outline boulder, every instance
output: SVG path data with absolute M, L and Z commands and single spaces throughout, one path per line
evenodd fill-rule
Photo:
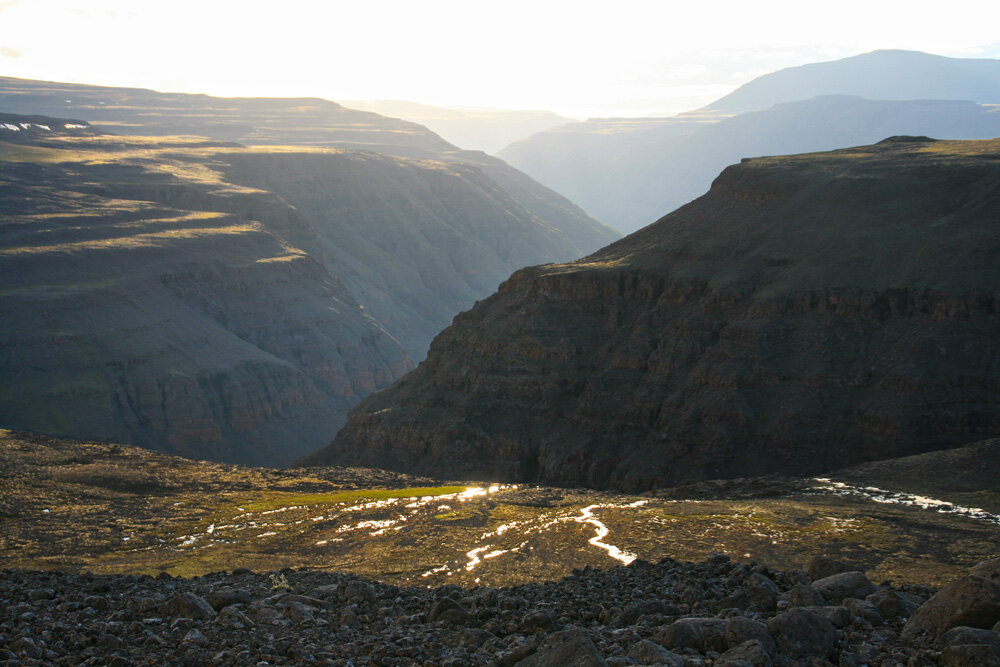
M 911 596 L 903 595 L 896 591 L 888 589 L 880 589 L 865 599 L 873 605 L 885 621 L 891 621 L 897 619 L 908 619 L 921 603 Z
M 216 615 L 215 609 L 202 597 L 190 592 L 186 592 L 175 595 L 160 606 L 158 611 L 162 616 L 178 618 L 188 618 L 198 620 L 212 620 Z
M 726 620 L 717 618 L 686 618 L 680 619 L 669 625 L 660 627 L 654 635 L 654 640 L 661 644 L 669 649 L 682 648 L 691 648 L 704 652 L 709 650 L 723 651 L 728 648 L 726 640 Z
M 525 634 L 530 634 L 536 632 L 549 632 L 553 630 L 555 623 L 550 613 L 543 611 L 533 611 L 525 615 L 520 623 L 518 631 Z
M 790 608 L 799 607 L 822 606 L 827 604 L 826 600 L 820 592 L 812 586 L 807 584 L 797 584 L 782 597 L 787 601 Z
M 744 616 L 737 616 L 726 619 L 725 637 L 728 648 L 732 649 L 754 639 L 769 653 L 774 653 L 776 649 L 776 644 L 765 624 Z
M 187 633 L 182 640 L 182 643 L 191 644 L 202 647 L 208 646 L 209 642 L 208 638 L 197 628 L 192 628 Z
M 940 642 L 943 648 L 941 656 L 942 665 L 946 667 L 993 667 L 1000 666 L 1000 633 L 995 631 L 965 626 L 958 626 L 949 630 L 941 637 Z
M 845 598 L 842 604 L 849 612 L 852 618 L 862 618 L 875 626 L 884 624 L 884 619 L 873 604 L 866 600 L 862 600 L 855 598 Z
M 640 619 L 644 617 L 659 614 L 665 616 L 680 616 L 684 613 L 680 608 L 675 605 L 662 601 L 651 601 L 649 602 L 643 602 L 630 605 L 614 616 L 611 621 L 611 625 L 619 628 L 634 624 Z
M 371 602 L 375 600 L 376 596 L 374 587 L 369 583 L 359 580 L 351 580 L 338 591 L 338 595 L 341 601 L 356 601 L 361 600 Z
M 446 597 L 437 601 L 430 610 L 428 617 L 429 622 L 434 622 L 440 620 L 444 620 L 456 625 L 461 625 L 469 622 L 470 616 L 466 609 L 457 601 L 451 598 Z
M 1000 580 L 1000 558 L 990 559 L 979 563 L 970 570 L 971 575 L 993 580 Z
M 555 633 L 549 636 L 533 654 L 516 663 L 517 667 L 608 667 L 608 663 L 602 658 L 591 640 L 582 630 L 572 629 Z
M 971 645 L 962 644 L 946 647 L 942 650 L 940 659 L 942 667 L 1000 667 L 1000 646 L 994 645 Z
M 640 664 L 649 665 L 665 665 L 668 667 L 684 667 L 685 663 L 685 659 L 662 646 L 650 640 L 644 639 L 632 645 L 629 651 L 628 656 Z
M 769 619 L 767 626 L 777 645 L 778 651 L 794 659 L 807 658 L 827 658 L 833 653 L 841 634 L 827 618 L 803 608 L 796 608 Z
M 1000 645 L 1000 633 L 990 630 L 965 626 L 958 626 L 951 629 L 942 636 L 939 643 L 943 646 L 965 644 L 975 644 Z
M 730 595 L 720 600 L 717 606 L 718 609 L 735 608 L 748 611 L 768 612 L 775 611 L 779 597 L 779 590 L 770 579 L 758 573 L 754 573 L 747 581 L 747 585 L 739 589 Z
M 904 627 L 901 636 L 905 641 L 912 641 L 921 637 L 925 637 L 936 640 L 951 628 L 958 626 L 967 626 L 979 628 L 989 628 L 1000 620 L 1000 583 L 980 576 L 968 575 L 948 584 L 915 611 Z
M 825 606 L 803 607 L 805 610 L 822 616 L 831 622 L 836 628 L 840 629 L 845 627 L 851 622 L 851 615 L 849 611 L 846 607 L 837 605 L 838 606 Z
M 254 627 L 254 622 L 242 612 L 232 606 L 222 608 L 214 622 L 225 627 L 232 629 L 245 629 Z
M 214 590 L 205 597 L 206 601 L 217 611 L 234 604 L 244 604 L 250 602 L 250 595 L 248 591 L 243 589 L 236 589 L 227 587 Z
M 822 594 L 828 602 L 836 604 L 849 597 L 862 599 L 875 592 L 876 588 L 864 573 L 860 571 L 849 571 L 822 578 L 813 582 L 813 587 Z
M 758 640 L 749 640 L 726 651 L 713 663 L 714 667 L 771 667 L 773 662 L 770 654 Z

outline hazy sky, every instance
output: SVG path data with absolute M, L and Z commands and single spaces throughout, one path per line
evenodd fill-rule
M 820 3 L 797 1 L 689 1 L 484 0 L 283 0 L 279 1 L 177 0 L 0 0 L 0 75 L 222 95 L 317 96 L 333 99 L 406 99 L 435 105 L 549 109 L 576 117 L 674 112 L 702 106 L 755 76 L 787 66 L 842 57 L 881 48 L 904 48 L 962 57 L 1000 57 L 1000 0 L 957 0 L 933 5 L 908 1 L 854 0 Z

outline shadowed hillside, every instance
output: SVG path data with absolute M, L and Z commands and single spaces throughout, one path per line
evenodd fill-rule
M 9 115 L 20 143 L 0 142 L 0 313 L 6 325 L 0 335 L 0 424 L 42 432 L 121 441 L 206 458 L 268 464 L 286 463 L 326 443 L 343 423 L 347 409 L 370 392 L 388 385 L 421 358 L 434 334 L 519 267 L 577 253 L 567 235 L 537 219 L 480 170 L 469 165 L 325 148 L 266 146 L 252 148 L 194 137 L 128 137 L 98 134 L 89 128 L 62 128 Z
M 222 98 L 199 95 L 28 80 L 0 77 L 0 109 L 13 113 L 80 117 L 114 133 L 153 135 L 191 134 L 249 145 L 289 145 L 346 148 L 406 157 L 425 158 L 472 165 L 479 168 L 540 221 L 565 233 L 574 246 L 566 249 L 564 260 L 579 257 L 621 236 L 593 219 L 573 203 L 496 158 L 477 151 L 462 151 L 421 125 L 350 108 L 320 98 Z
M 642 230 L 580 261 L 522 270 L 435 339 L 427 362 L 391 387 L 359 404 L 332 445 L 309 461 L 362 463 L 424 473 L 473 474 L 574 485 L 646 488 L 694 480 L 778 472 L 808 473 L 863 461 L 955 446 L 1000 434 L 1000 320 L 996 298 L 1000 249 L 1000 141 L 943 142 L 899 137 L 871 146 L 826 153 L 750 160 L 723 171 L 708 194 Z

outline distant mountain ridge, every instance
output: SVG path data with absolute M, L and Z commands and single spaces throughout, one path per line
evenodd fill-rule
M 966 100 L 985 104 L 1000 103 L 1000 59 L 951 58 L 917 51 L 895 50 L 877 50 L 872 52 L 833 61 L 813 63 L 784 69 L 758 77 L 706 107 L 702 111 L 731 114 L 762 110 L 778 104 L 827 95 L 850 95 L 879 100 L 912 100 L 933 99 Z
M 572 121 L 549 111 L 514 110 L 500 109 L 455 109 L 432 106 L 401 100 L 340 100 L 340 104 L 349 108 L 374 112 L 386 116 L 408 120 L 425 126 L 451 143 L 466 149 L 479 150 L 492 154 L 512 143 L 536 133 Z
M 775 473 L 806 474 L 860 462 L 956 446 L 1000 435 L 1000 309 L 995 292 L 1000 280 L 1000 141 L 938 142 L 927 138 L 899 137 L 871 146 L 807 155 L 751 159 L 724 170 L 709 193 L 634 234 L 576 262 L 524 269 L 435 338 L 428 360 L 393 385 L 361 402 L 330 446 L 306 460 L 313 463 L 349 463 L 448 476 L 467 476 L 639 490 L 706 479 Z
M 1000 104 L 1000 60 L 972 60 L 940 57 L 916 52 L 878 51 L 846 59 L 791 68 L 759 77 L 715 103 L 697 111 L 661 119 L 596 119 L 557 127 L 511 145 L 498 153 L 503 159 L 580 204 L 593 215 L 629 234 L 706 191 L 717 172 L 745 157 L 826 150 L 869 143 L 897 134 L 926 135 L 943 139 L 976 139 L 1000 136 L 1000 116 L 989 102 Z

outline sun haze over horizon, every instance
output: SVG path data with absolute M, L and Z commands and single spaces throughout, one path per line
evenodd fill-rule
M 785 67 L 840 58 L 879 49 L 908 49 L 958 57 L 1000 57 L 1000 44 L 994 27 L 1000 23 L 1000 3 L 956 0 L 945 14 L 916 13 L 904 2 L 840 2 L 835 11 L 785 0 L 754 3 L 720 2 L 710 7 L 635 0 L 623 0 L 612 13 L 605 3 L 557 0 L 542 3 L 512 0 L 501 5 L 444 0 L 421 3 L 391 1 L 365 5 L 335 1 L 320 6 L 301 0 L 280 3 L 179 0 L 173 3 L 138 3 L 128 0 L 0 0 L 0 76 L 229 96 L 320 97 L 333 100 L 402 99 L 436 106 L 550 110 L 571 117 L 634 116 L 675 113 L 704 106 L 756 76 Z

